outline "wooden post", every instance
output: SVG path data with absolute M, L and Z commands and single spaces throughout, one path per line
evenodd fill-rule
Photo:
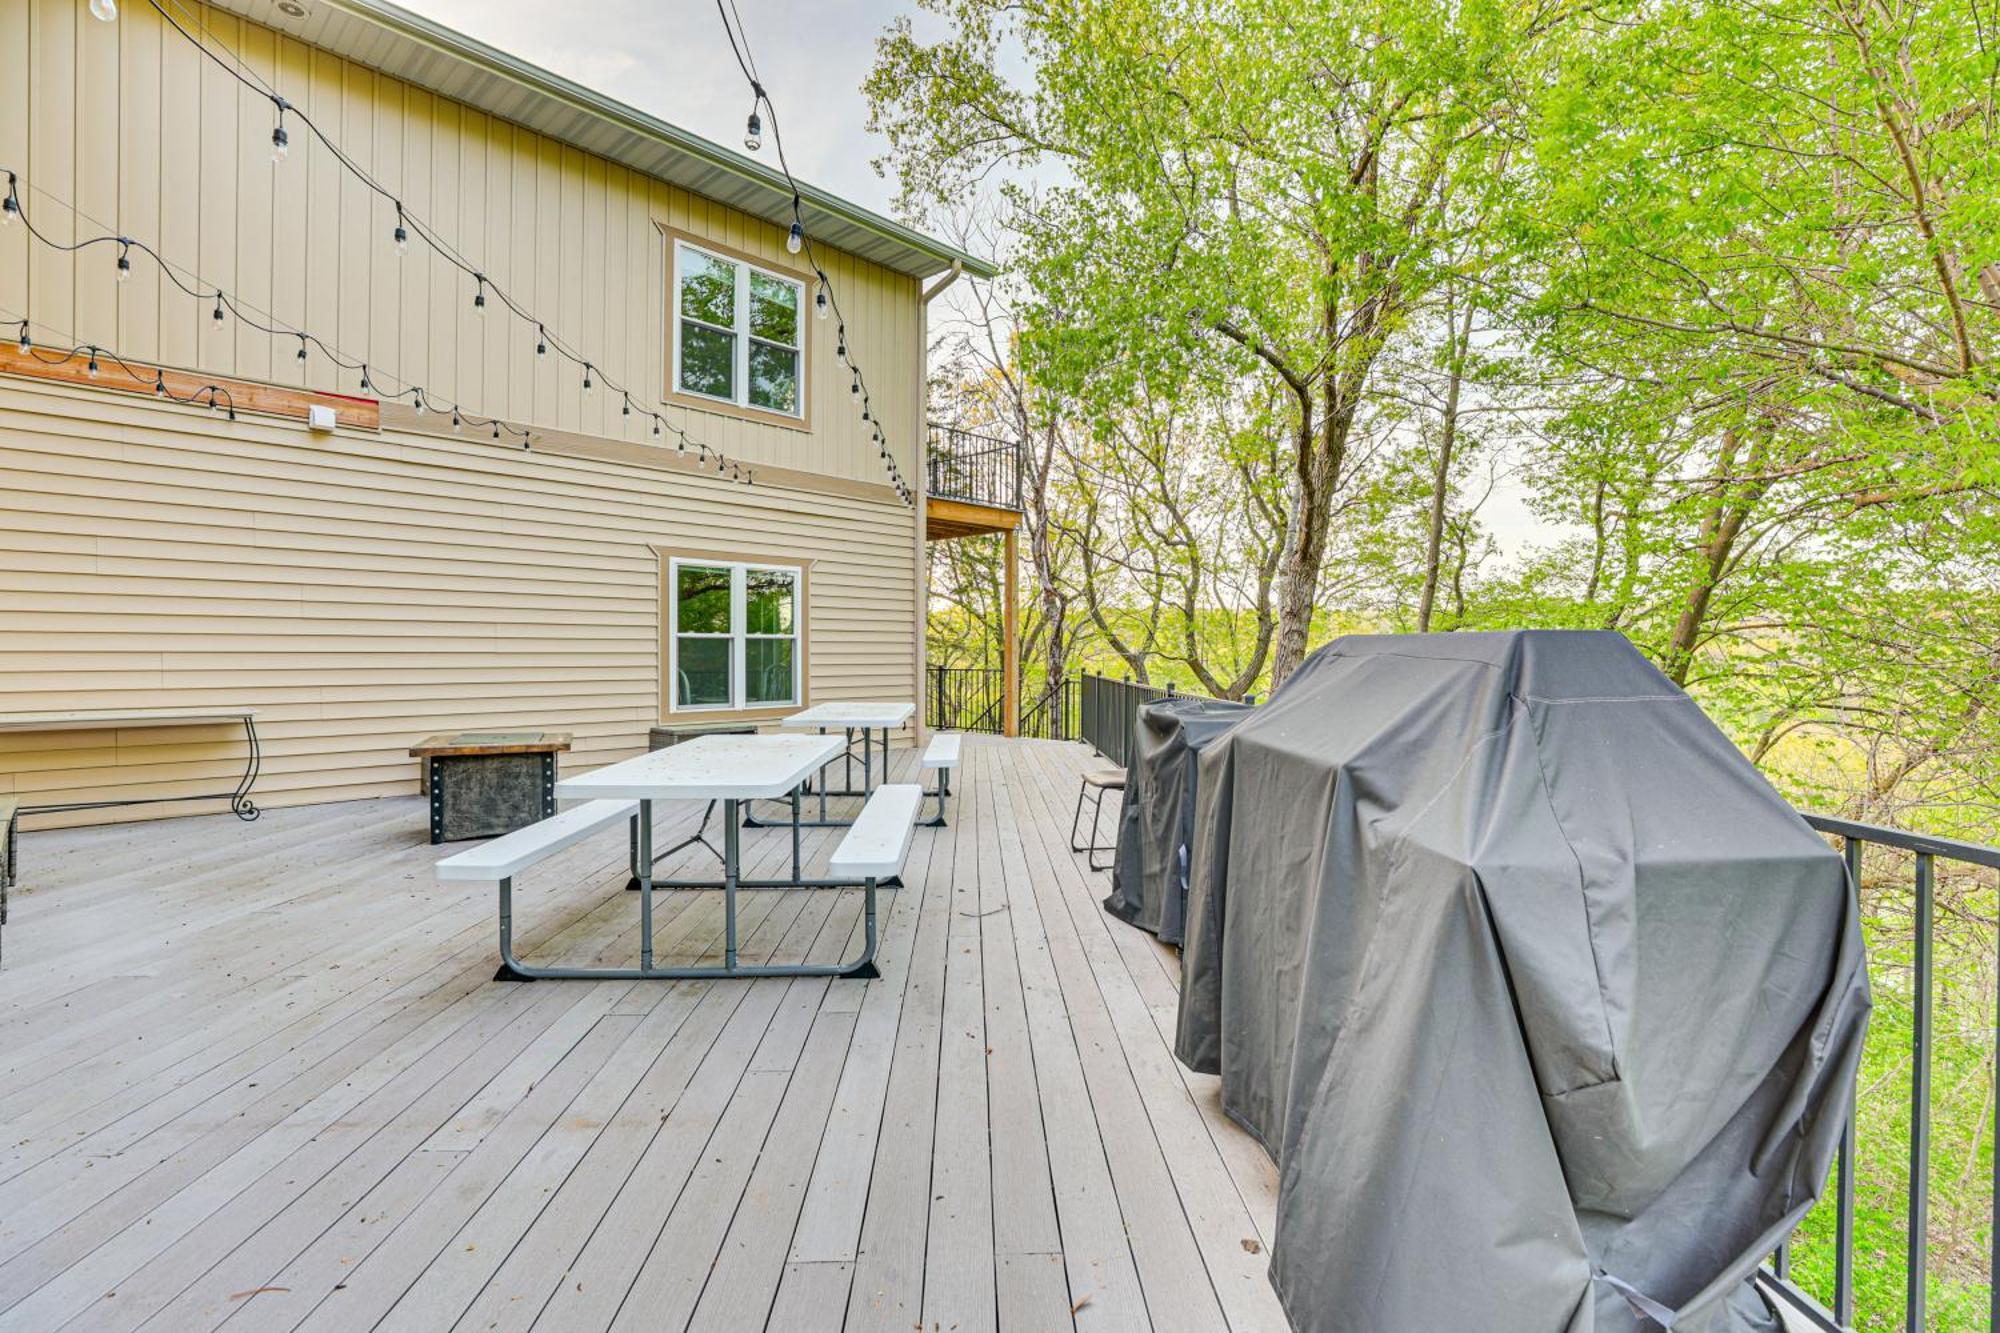
M 1019 735 L 1020 714 L 1019 677 L 1018 555 L 1017 530 L 1010 527 L 1004 534 L 1004 553 L 1003 708 L 1003 731 L 1007 737 Z

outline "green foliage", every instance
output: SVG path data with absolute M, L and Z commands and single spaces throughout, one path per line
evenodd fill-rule
M 1349 629 L 1564 627 L 1618 629 L 1685 687 L 1795 804 L 1976 841 L 2000 842 L 2000 49 L 1991 0 L 1623 0 L 1586 6 L 1259 0 L 931 0 L 949 35 L 929 42 L 902 24 L 887 37 L 869 89 L 913 209 L 965 198 L 998 171 L 1017 255 L 1018 371 L 1055 439 L 1032 529 L 1049 558 L 1029 602 L 1074 612 L 1066 641 L 1031 671 L 1097 670 L 1263 694 L 1302 615 L 1310 643 Z M 1994 1117 L 1996 892 L 1991 873 L 1939 878 L 1930 1327 L 1985 1326 Z M 1899 1327 L 1913 932 L 1908 864 L 1869 864 L 1863 901 L 1878 1003 L 1859 1098 L 1861 1328 Z M 1830 1210 L 1804 1229 L 1796 1260 L 1808 1287 L 1830 1291 Z M 1504 538 L 1490 501 L 1499 489 L 1532 514 L 1537 531 Z M 1310 569 L 1310 599 L 1292 607 L 1300 569 Z M 933 637 L 973 642 L 945 616 Z

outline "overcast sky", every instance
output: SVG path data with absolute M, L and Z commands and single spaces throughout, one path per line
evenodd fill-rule
M 731 53 L 713 0 L 566 0 L 401 0 L 405 5 L 437 21 L 740 152 L 751 95 Z M 779 114 L 790 164 L 798 177 L 882 213 L 889 214 L 894 185 L 875 174 L 868 161 L 883 149 L 880 139 L 867 133 L 867 104 L 859 88 L 873 61 L 875 39 L 898 13 L 916 12 L 906 0 L 735 0 L 763 83 Z M 760 157 L 776 165 L 768 139 Z

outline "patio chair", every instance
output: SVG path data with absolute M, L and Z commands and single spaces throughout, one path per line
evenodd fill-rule
M 1113 861 L 1109 859 L 1101 865 L 1095 860 L 1099 851 L 1116 854 L 1116 840 L 1106 845 L 1098 842 L 1102 803 L 1107 792 L 1116 791 L 1122 795 L 1126 785 L 1126 771 L 1116 768 L 1104 768 L 1085 772 L 1082 776 L 1070 837 L 1071 851 L 1087 853 L 1087 864 L 1092 871 L 1103 871 L 1111 868 Z M 1092 798 L 1092 820 L 1087 842 L 1078 843 L 1084 805 L 1087 797 Z

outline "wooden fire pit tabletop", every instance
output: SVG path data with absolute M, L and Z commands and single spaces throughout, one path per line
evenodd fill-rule
M 411 747 L 409 754 L 414 757 L 534 754 L 568 751 L 571 745 L 571 733 L 533 730 L 485 730 L 438 734 L 428 737 Z

